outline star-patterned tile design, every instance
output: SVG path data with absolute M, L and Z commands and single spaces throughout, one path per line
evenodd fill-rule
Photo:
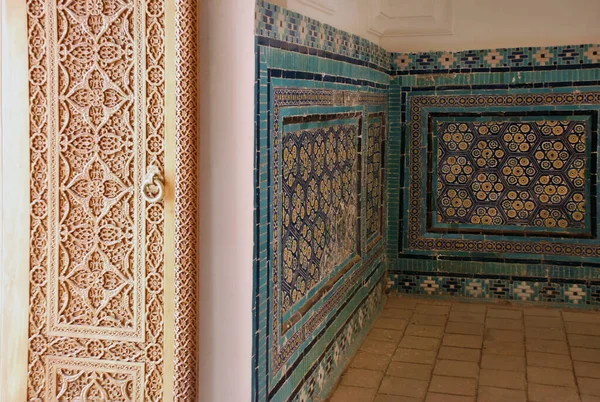
M 585 227 L 586 162 L 587 122 L 567 120 L 522 120 L 518 122 L 494 121 L 473 122 L 456 120 L 437 123 L 437 155 L 438 159 L 437 180 L 437 222 L 471 225 L 507 225 L 532 226 L 550 228 Z

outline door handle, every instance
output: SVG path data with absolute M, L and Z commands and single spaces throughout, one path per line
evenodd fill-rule
M 150 165 L 144 178 L 142 182 L 142 186 L 141 190 L 143 198 L 146 202 L 151 203 L 156 203 L 162 201 L 164 197 L 164 179 L 158 167 L 154 165 Z

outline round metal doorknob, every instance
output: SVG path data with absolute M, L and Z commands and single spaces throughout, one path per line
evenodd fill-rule
M 149 203 L 154 203 L 162 201 L 164 197 L 164 182 L 163 177 L 158 167 L 154 165 L 150 165 L 142 183 L 142 187 L 141 191 L 144 200 Z

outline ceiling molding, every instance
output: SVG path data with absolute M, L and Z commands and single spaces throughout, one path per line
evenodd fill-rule
M 304 4 L 310 7 L 330 15 L 333 15 L 336 11 L 333 5 L 327 3 L 331 3 L 331 1 L 329 0 L 298 0 L 299 3 Z
M 450 35 L 454 34 L 452 0 L 431 0 L 425 4 L 422 0 L 405 0 L 401 8 L 397 0 L 372 0 L 372 6 L 369 17 L 369 32 L 379 37 L 425 36 Z M 415 10 L 411 15 L 411 9 Z

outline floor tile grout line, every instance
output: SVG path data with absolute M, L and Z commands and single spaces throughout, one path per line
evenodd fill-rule
M 387 364 L 375 393 L 372 399 L 373 402 L 380 393 L 381 386 L 385 378 L 391 364 L 393 360 L 393 357 L 397 351 L 399 345 L 404 337 L 406 333 L 407 328 L 410 323 L 410 319 L 414 314 L 415 308 L 413 308 L 409 319 L 407 320 L 401 335 L 400 340 L 396 343 L 396 347 L 390 359 Z M 385 308 L 390 301 L 389 295 L 387 300 Z
M 582 400 L 582 397 L 578 379 L 575 369 L 574 361 L 572 357 L 571 348 L 567 328 L 566 322 L 563 315 L 563 309 L 559 310 L 559 311 L 563 329 L 564 329 L 565 333 L 567 348 L 568 355 L 571 362 L 571 367 L 575 384 L 576 391 L 580 401 Z
M 427 387 L 427 391 L 425 394 L 425 400 L 427 399 L 427 395 L 429 394 L 436 366 L 438 362 L 441 349 L 446 334 L 447 324 L 448 326 L 450 312 L 452 309 L 452 303 L 449 307 L 448 311 L 444 325 L 444 329 L 442 334 L 442 338 L 439 340 L 438 347 L 432 367 Z
M 525 313 L 523 308 L 520 308 L 523 332 L 523 337 L 522 341 L 524 356 L 525 368 L 525 372 L 524 376 L 525 380 L 525 397 L 526 401 L 529 401 L 529 387 L 528 370 L 529 364 L 528 366 L 527 337 L 527 330 L 525 320 Z
M 489 308 L 488 307 L 490 306 L 485 306 L 484 316 L 483 323 L 483 331 L 481 348 L 478 363 L 479 371 L 477 379 L 476 398 L 475 400 L 479 400 L 480 382 L 481 372 L 483 367 L 482 366 L 482 362 L 484 353 L 486 333 L 486 325 Z
M 486 331 L 486 326 L 490 311 L 494 309 L 489 306 L 484 305 L 482 310 L 472 312 L 468 309 L 464 310 L 454 310 L 457 305 L 462 304 L 458 302 L 453 302 L 441 304 L 447 307 L 443 314 L 439 314 L 439 310 L 432 314 L 425 308 L 419 306 L 431 307 L 439 305 L 436 303 L 420 303 L 421 299 L 417 298 L 403 298 L 407 303 L 400 302 L 393 307 L 388 304 L 394 299 L 392 295 L 387 301 L 383 309 L 401 309 L 406 311 L 406 315 L 402 314 L 398 317 L 392 316 L 393 321 L 399 320 L 404 323 L 397 326 L 393 324 L 393 328 L 387 328 L 384 324 L 380 331 L 391 331 L 395 333 L 395 336 L 390 337 L 383 333 L 377 335 L 382 338 L 376 340 L 387 343 L 395 347 L 391 355 L 385 355 L 371 354 L 374 356 L 388 357 L 387 363 L 383 365 L 379 364 L 380 370 L 365 368 L 369 372 L 381 372 L 381 380 L 377 383 L 376 387 L 370 386 L 364 386 L 353 384 L 347 384 L 358 389 L 368 389 L 375 393 L 369 396 L 369 401 L 374 402 L 373 400 L 377 398 L 393 397 L 396 391 L 390 390 L 391 394 L 387 394 L 380 393 L 383 381 L 387 377 L 397 377 L 387 375 L 396 354 L 403 340 L 409 335 L 408 330 L 413 320 L 417 314 L 432 317 L 444 318 L 444 324 L 439 325 L 441 320 L 437 320 L 438 323 L 432 327 L 429 325 L 421 325 L 415 322 L 413 326 L 424 327 L 410 334 L 414 337 L 427 338 L 435 339 L 437 349 L 431 349 L 429 360 L 433 357 L 430 374 L 428 373 L 425 392 L 421 398 L 414 398 L 421 401 L 429 395 L 433 393 L 431 389 L 433 377 L 436 376 L 435 369 L 441 360 L 441 350 L 445 337 L 448 333 L 450 322 L 450 316 L 454 311 L 466 314 L 474 314 L 483 315 L 483 325 L 484 329 L 483 334 L 479 348 L 480 352 L 477 369 L 478 374 L 475 380 L 476 387 L 475 398 L 479 397 L 479 390 L 481 383 L 481 373 L 485 347 Z M 522 328 L 520 331 L 516 331 L 512 325 L 509 332 L 522 332 L 522 337 L 519 341 L 524 350 L 524 356 L 525 372 L 522 378 L 525 378 L 525 400 L 529 400 L 529 373 L 528 368 L 532 367 L 536 367 L 552 369 L 567 369 L 569 361 L 565 367 L 563 358 L 562 362 L 552 362 L 548 363 L 542 360 L 536 363 L 530 359 L 527 347 L 527 341 L 539 341 L 557 342 L 557 348 L 559 342 L 564 342 L 563 344 L 568 350 L 566 354 L 558 353 L 552 353 L 548 348 L 555 348 L 552 344 L 541 347 L 543 348 L 534 347 L 532 353 L 537 350 L 537 353 L 559 355 L 566 356 L 570 361 L 571 370 L 569 370 L 574 380 L 574 386 L 567 382 L 560 381 L 562 385 L 558 385 L 551 383 L 544 384 L 540 382 L 540 386 L 554 387 L 554 386 L 566 389 L 571 389 L 576 388 L 577 398 L 582 398 L 582 393 L 579 382 L 579 378 L 575 374 L 575 363 L 569 338 L 567 328 L 569 321 L 565 320 L 565 309 L 558 308 L 554 309 L 558 314 L 554 315 L 541 314 L 526 314 L 527 307 L 521 306 L 513 306 L 504 309 L 508 309 L 520 312 L 520 317 Z M 553 328 L 557 331 L 562 328 L 565 338 L 557 337 L 553 335 L 547 340 L 545 336 L 539 337 L 545 332 L 545 328 Z M 526 322 L 528 317 L 537 317 L 543 320 L 547 318 L 551 320 L 560 319 L 560 322 L 546 323 L 533 321 L 530 326 Z M 451 371 L 438 374 L 446 379 L 453 378 L 474 378 L 457 376 L 455 372 Z M 458 352 L 458 359 L 444 359 L 457 362 L 474 361 L 461 359 L 460 350 Z M 436 327 L 442 330 L 441 335 L 441 339 L 439 338 L 440 330 L 431 333 L 425 329 Z M 515 320 L 515 317 L 493 317 L 499 320 Z M 425 351 L 429 349 L 413 349 L 411 346 L 422 347 L 423 346 L 409 345 L 408 350 L 417 351 Z M 435 392 L 435 393 L 445 395 L 456 395 L 442 390 Z M 503 343 L 514 343 L 514 337 L 512 340 L 508 339 L 497 341 Z M 376 328 L 373 325 L 369 330 L 366 340 Z M 409 379 L 409 377 L 404 377 L 401 372 L 397 378 L 402 379 Z M 512 370 L 504 368 L 498 368 L 497 370 L 513 372 Z M 415 362 L 425 366 L 423 361 L 414 360 Z M 495 387 L 499 389 L 510 390 L 512 388 Z M 533 338 L 527 335 L 527 329 L 531 329 L 530 334 Z M 579 322 L 579 318 L 573 317 L 574 322 Z M 581 377 L 588 378 L 585 372 Z M 506 306 L 494 306 L 501 309 Z M 458 333 L 458 335 L 469 335 L 470 333 L 462 334 Z M 406 386 L 401 386 L 399 390 L 406 388 Z M 591 334 L 588 336 L 597 336 L 597 334 Z M 583 335 L 588 335 L 586 332 L 582 332 Z M 580 331 L 576 327 L 575 332 Z M 402 395 L 402 391 L 396 395 Z M 428 347 L 434 346 L 423 344 Z M 382 318 L 380 313 L 378 319 Z M 560 351 L 562 347 L 555 350 Z M 539 334 L 536 330 L 542 331 Z M 583 322 L 587 322 L 587 317 Z M 402 328 L 400 331 L 396 328 Z M 457 349 L 463 349 L 458 346 Z M 395 386 L 400 384 L 391 384 Z M 414 378 L 416 381 L 419 377 Z M 435 332 L 438 334 L 436 338 Z

